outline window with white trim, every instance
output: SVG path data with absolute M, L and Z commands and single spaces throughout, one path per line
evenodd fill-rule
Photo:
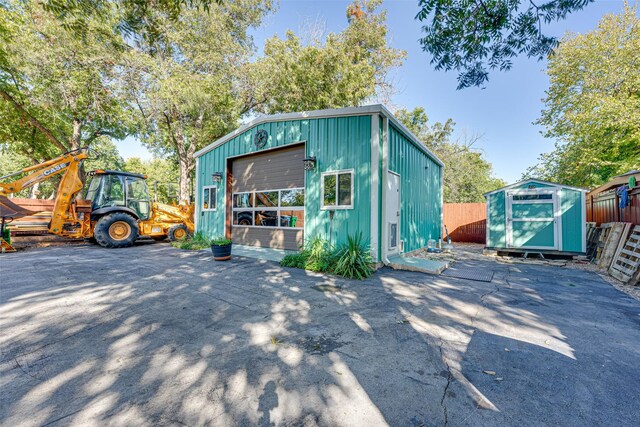
M 353 209 L 353 204 L 354 182 L 353 176 L 354 174 L 353 170 L 345 170 L 343 171 L 334 171 L 322 173 L 321 177 L 322 209 Z
M 283 228 L 293 228 L 300 229 L 304 228 L 304 188 L 292 188 L 290 189 L 279 189 L 237 193 L 232 194 L 232 209 L 233 213 L 232 220 L 233 226 Z
M 217 207 L 217 186 L 204 186 L 203 188 L 202 207 L 202 211 L 215 211 Z

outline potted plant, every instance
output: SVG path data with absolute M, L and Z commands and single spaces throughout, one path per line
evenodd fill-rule
M 231 257 L 232 241 L 222 236 L 216 237 L 211 240 L 211 249 L 213 254 L 214 260 L 219 261 L 225 261 L 230 259 Z

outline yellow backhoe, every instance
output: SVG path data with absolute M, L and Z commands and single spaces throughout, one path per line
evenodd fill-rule
M 131 246 L 138 237 L 150 237 L 156 240 L 169 239 L 174 240 L 183 238 L 194 232 L 193 213 L 193 204 L 168 205 L 150 201 L 145 175 L 118 171 L 98 170 L 89 173 L 90 182 L 83 200 L 76 197 L 83 188 L 83 182 L 81 178 L 83 161 L 88 157 L 88 148 L 82 148 L 65 153 L 52 160 L 0 177 L 0 181 L 23 173 L 25 176 L 9 183 L 0 183 L 0 244 L 3 252 L 13 250 L 6 238 L 5 223 L 17 217 L 25 216 L 34 213 L 14 204 L 7 196 L 25 189 L 59 174 L 63 174 L 57 190 L 49 231 L 54 234 L 70 238 L 94 239 L 101 247 L 118 248 Z

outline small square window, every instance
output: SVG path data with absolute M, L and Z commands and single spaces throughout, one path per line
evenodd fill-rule
M 256 207 L 278 207 L 278 191 L 264 191 L 262 192 L 256 192 L 255 197 Z
M 353 208 L 353 171 L 338 171 L 334 172 L 326 172 L 322 174 L 322 209 L 348 209 Z
M 281 190 L 281 202 L 280 206 L 285 207 L 304 207 L 304 189 L 292 189 L 288 190 Z
M 211 211 L 216 210 L 217 206 L 217 187 L 213 186 L 207 186 L 203 188 L 202 209 L 204 211 Z
M 253 193 L 237 193 L 233 195 L 233 208 L 249 208 L 254 207 L 254 202 Z

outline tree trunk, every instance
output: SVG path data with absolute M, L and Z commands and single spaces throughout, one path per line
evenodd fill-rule
M 70 150 L 74 150 L 79 148 L 80 147 L 81 137 L 81 130 L 82 124 L 80 120 L 76 118 L 74 118 L 73 123 L 73 132 L 72 137 L 70 143 Z
M 192 165 L 195 159 L 180 155 L 178 161 L 179 159 L 179 187 L 178 198 L 180 203 L 191 202 L 190 198 L 191 194 L 191 189 L 192 183 L 190 170 L 193 169 Z

